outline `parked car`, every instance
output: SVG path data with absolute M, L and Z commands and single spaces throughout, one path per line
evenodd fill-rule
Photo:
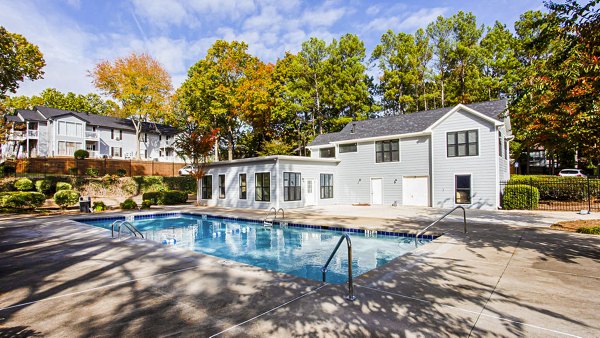
M 588 176 L 580 169 L 563 169 L 559 172 L 558 176 L 577 177 L 581 177 L 585 178 Z
M 194 166 L 192 165 L 187 165 L 179 169 L 179 174 L 180 176 L 184 176 L 191 175 L 192 171 L 194 170 Z

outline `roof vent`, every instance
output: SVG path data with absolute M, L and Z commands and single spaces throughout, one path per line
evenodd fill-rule
M 352 133 L 350 134 L 354 134 L 355 133 L 355 129 L 356 125 L 355 123 L 352 123 L 352 127 L 350 132 Z

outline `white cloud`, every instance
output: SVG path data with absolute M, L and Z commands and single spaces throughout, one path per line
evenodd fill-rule
M 372 16 L 378 14 L 380 11 L 380 7 L 376 5 L 371 5 L 373 6 L 368 7 L 366 11 L 366 14 Z
M 446 8 L 437 7 L 435 8 L 429 8 L 421 9 L 415 12 L 402 16 L 380 17 L 373 19 L 365 26 L 366 30 L 381 31 L 386 31 L 389 29 L 396 31 L 400 30 L 403 31 L 408 31 L 413 30 L 427 26 L 431 22 L 435 20 L 439 15 L 443 15 L 447 10 Z
M 302 22 L 312 27 L 329 27 L 335 24 L 338 20 L 342 18 L 346 12 L 346 8 L 331 8 L 329 9 L 323 9 L 311 10 L 305 11 L 302 17 Z

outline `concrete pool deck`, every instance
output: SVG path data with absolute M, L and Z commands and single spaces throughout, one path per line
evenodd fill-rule
M 435 229 L 445 234 L 435 241 L 355 279 L 356 302 L 345 301 L 346 286 L 321 283 L 142 240 L 117 241 L 110 238 L 109 231 L 72 221 L 73 216 L 3 216 L 0 225 L 0 336 L 112 336 L 271 336 L 490 336 L 501 337 L 524 336 L 600 336 L 600 296 L 596 290 L 600 279 L 600 237 L 555 231 L 546 228 L 558 220 L 597 217 L 572 213 L 490 212 L 468 210 L 469 233 L 462 234 L 462 216 L 457 212 Z M 286 219 L 311 224 L 345 224 L 375 229 L 416 229 L 432 222 L 446 211 L 438 209 L 336 206 L 328 208 L 305 208 L 286 212 Z M 265 211 L 207 208 L 177 208 L 177 210 L 263 219 Z

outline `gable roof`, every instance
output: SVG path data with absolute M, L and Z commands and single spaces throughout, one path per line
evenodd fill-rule
M 31 110 L 19 109 L 15 112 L 21 117 L 23 121 L 27 120 L 28 121 L 37 121 L 39 122 L 47 120 L 37 111 L 35 110 Z
M 503 116 L 506 109 L 507 101 L 504 99 L 501 100 L 489 101 L 430 110 L 401 115 L 350 122 L 339 132 L 318 135 L 307 147 L 310 147 L 326 145 L 333 142 L 337 142 L 387 136 L 420 133 L 425 131 L 450 112 L 461 106 L 466 107 L 491 119 L 499 122 L 503 122 Z
M 67 115 L 72 115 L 82 120 L 91 125 L 123 130 L 135 131 L 135 127 L 130 119 L 119 118 L 94 114 L 46 107 L 44 106 L 35 106 L 36 111 L 27 111 L 29 112 L 33 112 L 39 115 L 41 119 L 36 121 L 44 121 L 51 118 L 52 119 Z M 167 135 L 171 135 L 179 132 L 176 128 L 166 125 L 156 123 L 144 122 L 142 124 L 142 132 L 159 133 Z M 17 110 L 20 112 L 24 110 Z

